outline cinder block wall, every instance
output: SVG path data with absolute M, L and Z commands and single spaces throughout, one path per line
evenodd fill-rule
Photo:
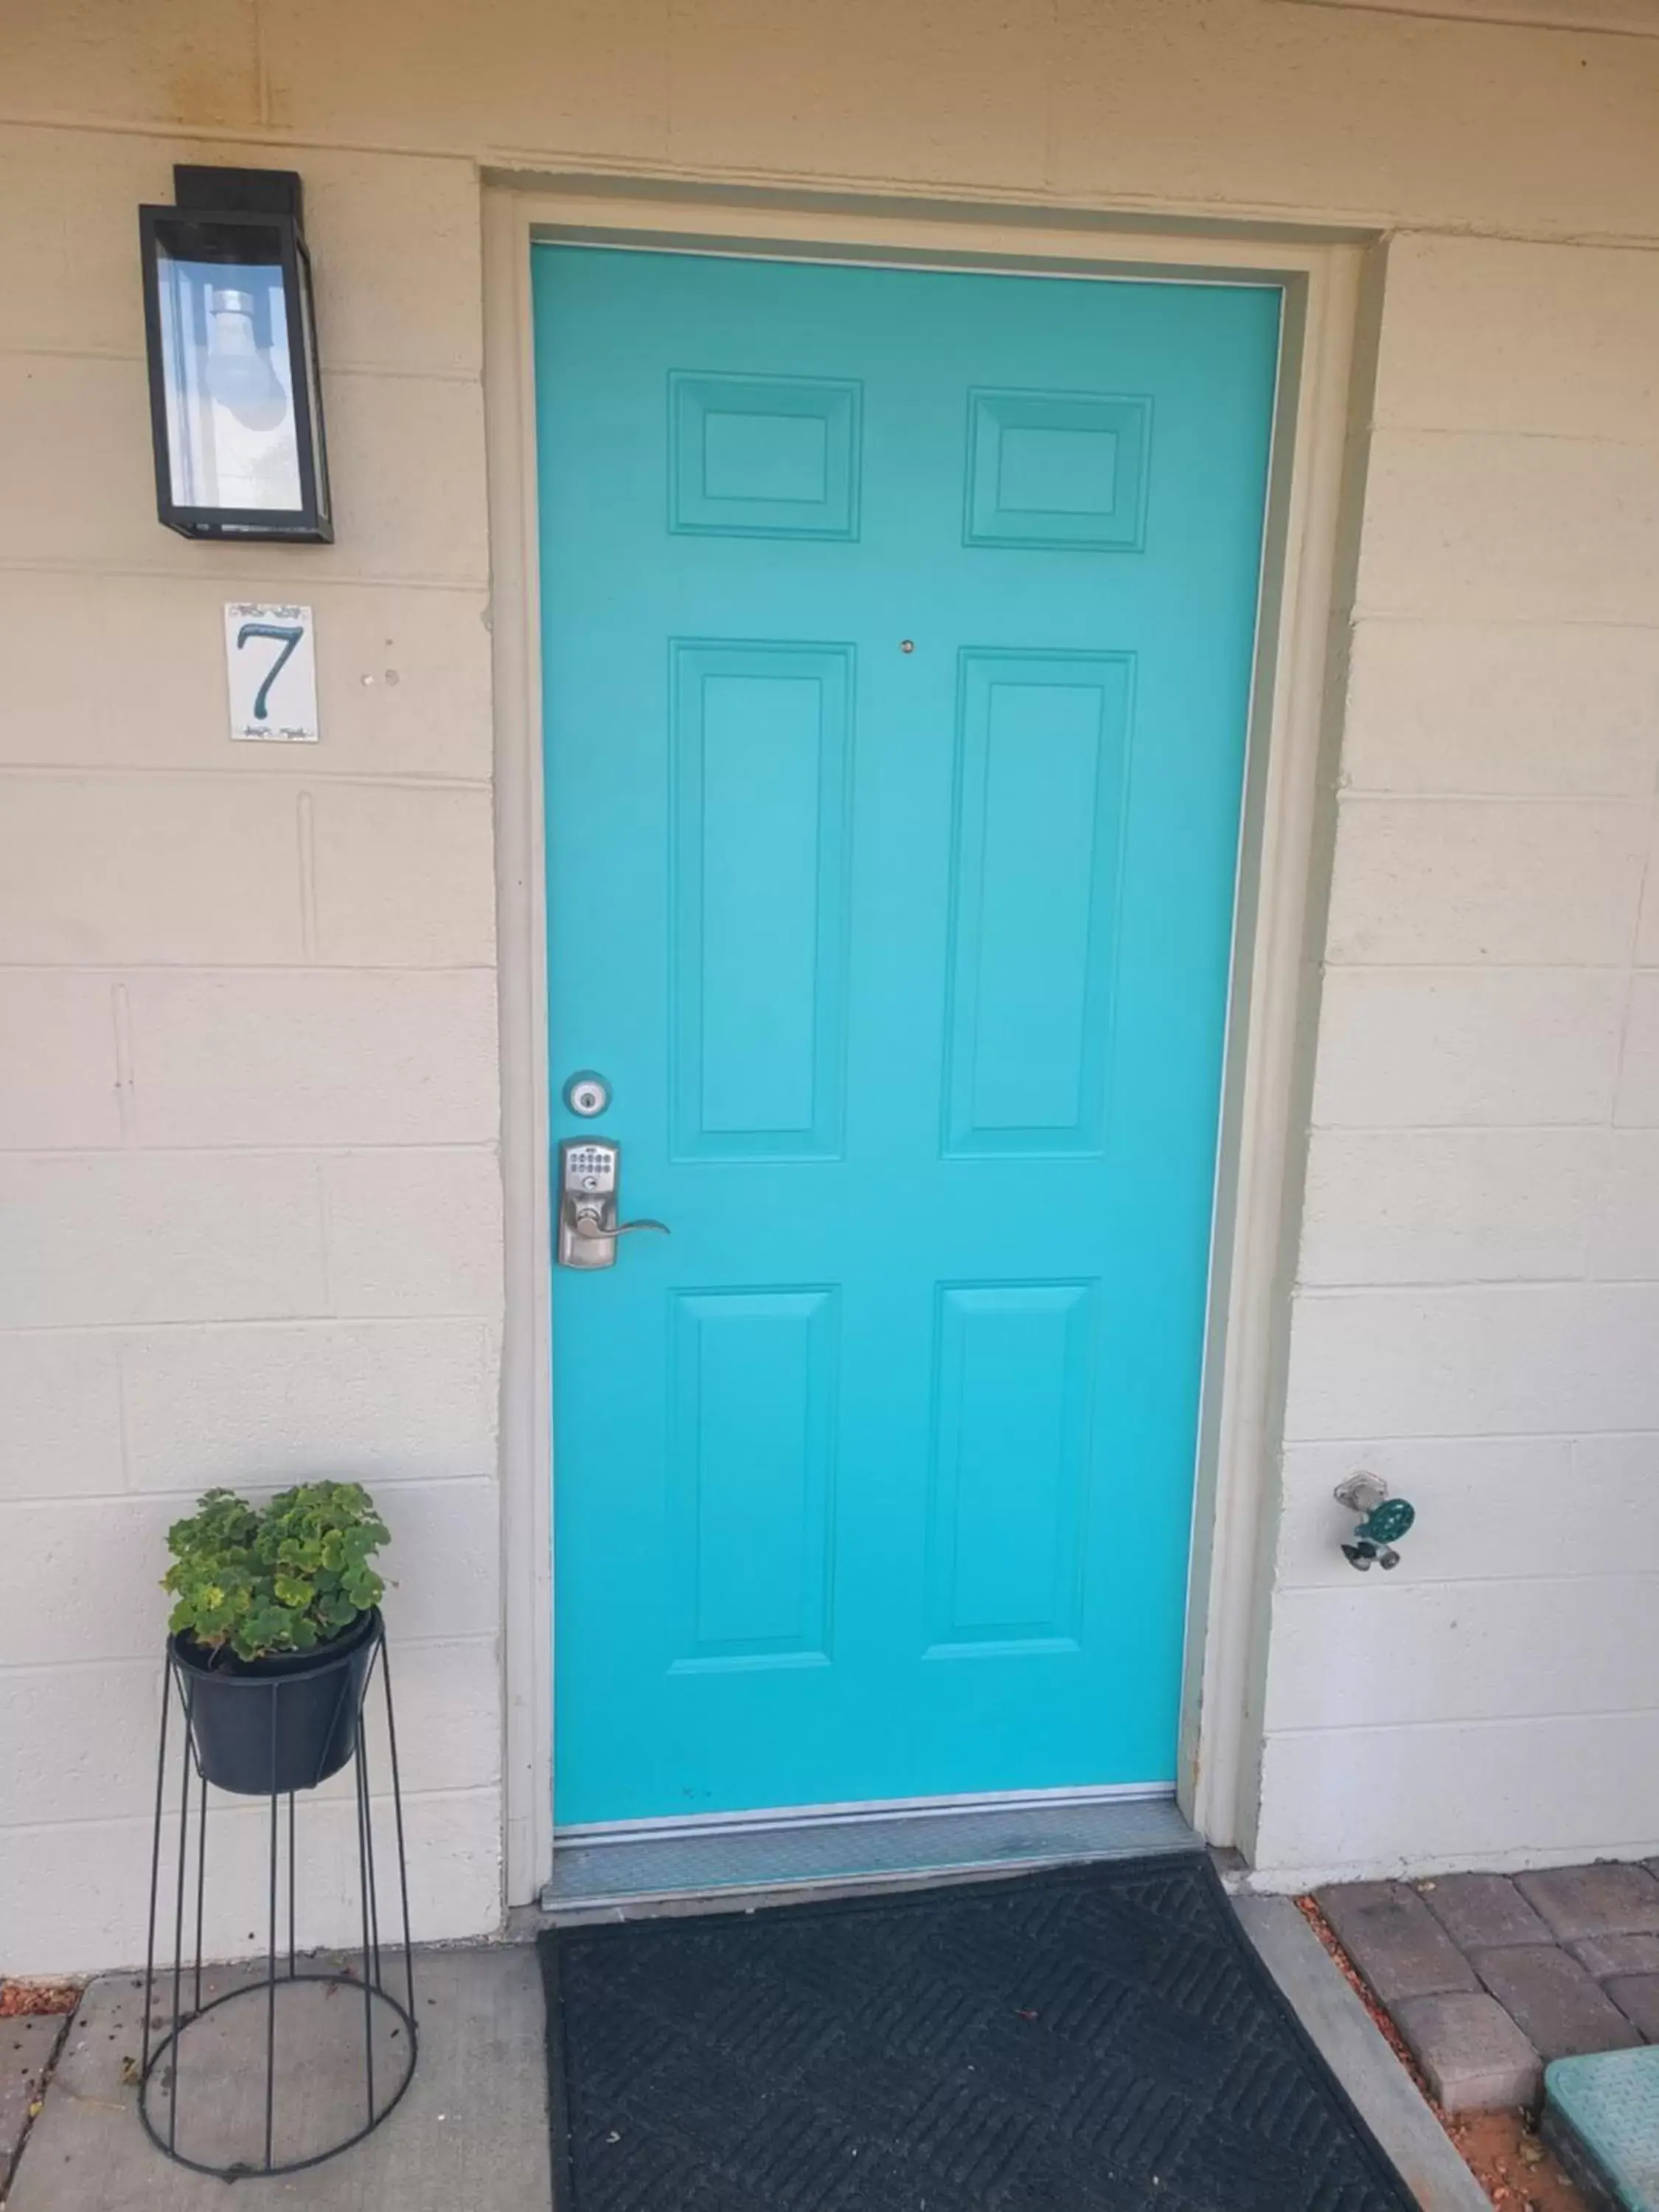
M 486 533 L 481 404 L 477 178 L 468 162 L 116 131 L 8 127 L 0 136 L 0 438 L 6 441 L 0 709 L 0 1972 L 83 1967 L 142 1957 L 167 1525 L 211 1482 L 258 1489 L 323 1474 L 370 1482 L 394 1533 L 388 1567 L 419 1925 L 433 1936 L 488 1929 L 501 1915 L 497 1375 L 501 1281 Z M 301 167 L 318 263 L 340 541 L 331 548 L 194 546 L 155 523 L 134 210 L 170 198 L 177 159 Z M 231 742 L 223 677 L 222 603 L 295 598 L 315 608 L 322 742 L 314 747 Z M 209 1902 L 216 1948 L 239 1950 L 258 1928 L 262 1837 L 216 1855 Z M 78 19 L 147 119 L 137 16 L 111 7 Z M 349 1854 L 308 1885 L 313 1936 L 348 1936 Z M 34 87 L 41 105 L 72 111 L 91 98 L 81 50 L 68 46 Z M 189 11 L 149 11 L 155 52 L 191 46 Z M 6 51 L 0 100 L 23 88 Z M 349 1807 L 329 1832 L 347 1854 Z
M 1659 1834 L 1659 253 L 1412 235 L 1390 246 L 1353 641 L 1289 1402 L 1257 1860 L 1270 1875 L 1508 1864 L 1652 1851 Z M 1355 1576 L 1335 1551 L 1333 1485 L 1358 1464 L 1376 1468 L 1422 1512 L 1394 1577 Z M 1659 137 L 1647 202 L 1659 202 Z
M 1267 1875 L 1659 1846 L 1655 1583 L 1659 1498 L 1659 901 L 1652 812 L 1659 751 L 1658 43 L 1253 0 L 858 0 L 830 11 L 803 0 L 70 0 L 0 20 L 0 1970 L 56 1971 L 131 1960 L 140 1948 L 164 1526 L 204 1483 L 362 1474 L 389 1506 L 419 1926 L 431 1936 L 487 1929 L 501 1910 L 496 1415 L 500 1272 L 486 538 L 480 392 L 479 167 L 604 168 L 1357 224 L 1392 234 L 1369 485 L 1271 1638 L 1258 1856 Z M 342 535 L 330 550 L 191 547 L 154 522 L 132 210 L 168 196 L 175 161 L 294 165 L 306 177 Z M 323 743 L 313 750 L 234 745 L 226 736 L 219 610 L 226 599 L 293 596 L 317 609 Z M 1395 1583 L 1348 1577 L 1329 1486 L 1363 1461 L 1419 1495 L 1425 1523 Z M 223 1947 L 246 1942 L 250 1849 L 213 1905 Z M 325 1881 L 313 1933 L 340 1933 Z

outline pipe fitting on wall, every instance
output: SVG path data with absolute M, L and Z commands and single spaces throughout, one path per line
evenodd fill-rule
M 1343 1554 L 1355 1569 L 1367 1572 L 1374 1564 L 1389 1571 L 1400 1564 L 1396 1546 L 1415 1524 L 1415 1507 L 1405 1498 L 1390 1497 L 1386 1481 L 1370 1471 L 1358 1470 L 1338 1486 L 1334 1494 L 1338 1503 L 1359 1516 L 1352 1540 L 1341 1545 Z

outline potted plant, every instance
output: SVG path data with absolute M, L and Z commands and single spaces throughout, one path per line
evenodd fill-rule
M 172 1562 L 161 1585 L 173 1595 L 170 1640 L 200 1769 L 206 1779 L 233 1793 L 254 1795 L 310 1788 L 338 1771 L 353 1753 L 364 1686 L 379 1639 L 383 1581 L 368 1563 L 390 1535 L 368 1492 L 355 1483 L 316 1481 L 288 1489 L 257 1508 L 227 1489 L 215 1488 L 167 1532 Z

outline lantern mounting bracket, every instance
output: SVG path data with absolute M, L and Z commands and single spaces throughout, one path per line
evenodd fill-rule
M 175 205 L 179 211 L 286 216 L 302 226 L 302 180 L 298 172 L 176 164 L 173 169 Z

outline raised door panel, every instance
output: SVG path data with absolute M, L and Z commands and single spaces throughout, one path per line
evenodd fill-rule
M 702 535 L 852 539 L 858 536 L 861 393 L 858 384 L 790 378 L 674 374 L 670 378 L 670 528 L 678 532 Z
M 1103 1140 L 1132 666 L 1128 655 L 967 651 L 963 655 L 958 695 L 945 1144 L 948 1155 L 1097 1153 Z
M 1095 1286 L 1085 1282 L 942 1286 L 936 1309 L 934 1432 L 927 1549 L 929 1657 L 1075 1649 L 1079 1635 Z
M 681 1159 L 832 1156 L 840 1147 L 843 1097 L 847 838 L 851 653 L 843 647 L 681 642 L 673 650 L 672 877 L 676 926 L 672 949 L 674 1152 Z
M 1139 551 L 1145 538 L 1152 408 L 1145 398 L 981 390 L 970 393 L 965 542 L 970 545 L 1039 550 Z
M 671 1403 L 668 1448 L 674 1672 L 827 1663 L 830 1638 L 829 1530 L 832 1504 L 837 1328 L 836 1294 L 828 1289 L 680 1293 L 672 1298 Z

